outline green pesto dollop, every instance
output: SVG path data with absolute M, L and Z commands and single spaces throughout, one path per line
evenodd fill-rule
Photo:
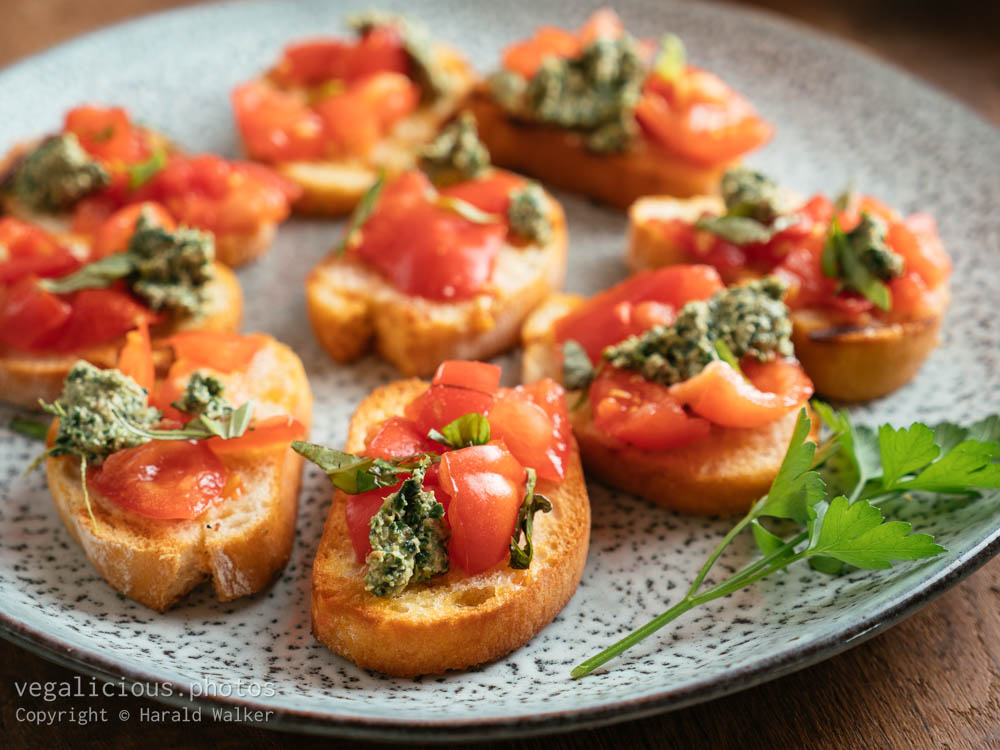
M 751 218 L 764 224 L 770 224 L 778 217 L 788 212 L 791 208 L 788 194 L 775 180 L 760 172 L 744 167 L 736 167 L 726 171 L 721 181 L 720 188 L 725 205 L 727 214 Z
M 102 370 L 81 359 L 73 365 L 66 378 L 62 395 L 51 405 L 43 404 L 43 408 L 59 418 L 58 432 L 51 451 L 52 455 L 71 455 L 82 456 L 90 463 L 100 463 L 107 455 L 145 443 L 149 440 L 124 428 L 123 419 L 143 428 L 150 428 L 161 419 L 161 414 L 157 409 L 147 406 L 147 392 L 130 377 L 115 369 Z
M 893 251 L 887 244 L 888 228 L 883 220 L 866 212 L 862 212 L 859 224 L 845 235 L 847 240 L 864 266 L 875 276 L 884 282 L 898 277 L 902 274 L 904 262 L 902 257 Z
M 578 57 L 572 59 L 552 57 L 546 58 L 529 82 L 512 71 L 501 71 L 490 78 L 491 90 L 498 103 L 514 116 L 583 131 L 588 149 L 598 152 L 619 152 L 625 150 L 636 134 L 633 112 L 640 94 L 645 72 L 637 42 L 627 34 L 617 39 L 598 39 L 589 44 Z
M 154 310 L 164 309 L 194 314 L 204 302 L 204 285 L 213 278 L 214 239 L 211 234 L 183 226 L 172 232 L 154 224 L 143 211 L 138 221 L 135 232 L 130 240 L 127 251 L 134 265 L 128 277 L 130 288 Z
M 375 596 L 390 597 L 398 595 L 408 584 L 423 581 L 448 571 L 447 532 L 443 521 L 444 509 L 432 492 L 423 490 L 422 485 L 426 464 L 415 469 L 396 492 L 388 496 L 371 520 L 369 538 L 372 550 L 366 558 L 365 588 Z
M 216 378 L 196 371 L 191 375 L 184 392 L 179 400 L 170 404 L 175 408 L 191 416 L 203 416 L 217 420 L 226 420 L 233 414 L 233 408 L 224 395 L 224 384 Z
M 448 94 L 455 87 L 455 78 L 442 64 L 435 50 L 434 42 L 427 28 L 422 24 L 399 14 L 378 10 L 372 10 L 353 15 L 348 18 L 348 24 L 358 33 L 363 35 L 374 28 L 387 26 L 395 29 L 399 34 L 405 50 L 413 65 L 413 76 L 420 87 L 425 100 L 432 100 Z
M 508 218 L 511 229 L 517 235 L 538 243 L 545 243 L 551 238 L 553 227 L 548 211 L 548 204 L 544 191 L 537 182 L 528 182 L 522 187 L 513 191 L 508 209 Z
M 474 178 L 490 167 L 490 155 L 488 150 L 479 138 L 475 118 L 470 112 L 463 112 L 442 130 L 435 140 L 422 149 L 420 159 L 420 167 L 437 186 L 441 187 Z
M 74 133 L 65 133 L 48 138 L 27 155 L 13 177 L 12 190 L 17 200 L 29 209 L 50 212 L 57 212 L 68 208 L 84 197 L 109 184 L 110 176 L 106 169 L 85 151 Z
M 670 386 L 688 379 L 701 372 L 710 362 L 721 359 L 715 341 L 722 341 L 737 359 L 749 355 L 764 363 L 778 356 L 792 356 L 793 348 L 790 340 L 791 326 L 787 308 L 781 300 L 786 288 L 782 282 L 770 276 L 741 286 L 720 290 L 711 299 L 688 302 L 681 308 L 674 323 L 668 326 L 658 326 L 606 349 L 602 356 L 615 367 L 637 371 L 648 380 Z

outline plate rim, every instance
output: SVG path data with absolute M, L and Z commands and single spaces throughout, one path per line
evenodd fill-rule
M 666 688 L 647 695 L 586 707 L 511 717 L 426 719 L 374 717 L 278 707 L 252 699 L 220 696 L 192 696 L 179 685 L 94 648 L 82 648 L 12 617 L 0 609 L 0 638 L 54 663 L 107 682 L 125 680 L 132 684 L 167 684 L 180 689 L 168 698 L 159 691 L 148 691 L 143 696 L 165 705 L 265 711 L 274 715 L 265 722 L 240 722 L 268 729 L 367 740 L 444 742 L 519 738 L 555 734 L 632 721 L 717 699 L 793 673 L 848 650 L 888 630 L 955 586 L 1000 553 L 1000 527 L 915 589 L 854 623 L 808 644 L 763 657 L 742 670 L 690 682 L 680 688 Z M 740 5 L 722 0 L 712 6 L 720 12 L 755 18 L 801 37 L 827 44 L 903 80 L 953 109 L 1000 138 L 1000 126 L 949 91 L 915 74 L 857 41 L 834 35 L 768 8 Z M 187 5 L 151 11 L 87 31 L 0 66 L 0 78 L 71 48 L 87 45 L 105 34 L 112 35 L 166 16 L 194 14 L 200 7 Z M 200 8 L 257 4 L 280 6 L 280 0 L 209 0 Z

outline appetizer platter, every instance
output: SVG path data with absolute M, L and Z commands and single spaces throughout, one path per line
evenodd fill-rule
M 547 733 L 625 719 L 713 698 L 814 663 L 892 625 L 996 554 L 1000 376 L 996 368 L 996 179 L 1000 134 L 952 102 L 857 52 L 764 15 L 715 7 L 633 3 L 568 12 L 559 2 L 482 7 L 442 0 L 418 9 L 431 36 L 361 3 L 316 3 L 246 2 L 175 11 L 104 30 L 0 72 L 0 88 L 22 105 L 0 124 L 0 144 L 36 143 L 84 101 L 91 121 L 21 166 L 20 194 L 28 198 L 52 162 L 103 183 L 121 164 L 86 160 L 117 132 L 93 124 L 123 103 L 141 135 L 154 132 L 180 156 L 153 169 L 153 190 L 85 212 L 91 232 L 36 227 L 30 211 L 0 217 L 4 278 L 3 400 L 27 406 L 40 395 L 52 426 L 20 407 L 2 405 L 0 508 L 0 625 L 6 638 L 100 677 L 173 686 L 165 700 L 270 710 L 272 724 L 379 739 L 451 739 Z M 841 328 L 905 329 L 896 349 L 864 349 L 864 359 L 913 360 L 893 379 L 814 348 L 796 361 L 802 309 L 785 308 L 811 277 L 762 266 L 697 236 L 666 261 L 654 243 L 636 244 L 646 219 L 623 212 L 637 196 L 669 190 L 697 207 L 687 223 L 752 222 L 756 232 L 803 242 L 823 271 L 822 300 L 837 299 Z M 202 233 L 231 229 L 220 206 L 184 197 L 211 193 L 209 173 L 261 183 L 248 235 L 269 235 L 291 206 L 301 214 L 278 227 L 271 250 L 243 269 L 157 276 L 141 262 L 147 234 L 168 245 L 200 244 L 199 269 L 212 265 Z M 211 278 L 234 279 L 232 314 L 200 332 L 157 315 L 161 295 L 193 294 Z M 552 118 L 527 104 L 553 77 L 628 91 L 593 118 Z M 820 220 L 801 199 L 785 211 L 734 198 L 733 174 L 761 184 L 772 174 L 805 196 L 857 185 L 868 198 L 846 198 Z M 128 300 L 134 324 L 99 332 L 100 357 L 72 344 L 106 314 L 80 301 L 114 292 Z M 604 147 L 623 136 L 671 178 L 644 183 Z M 499 113 L 481 83 L 500 62 L 521 92 L 518 106 Z M 809 398 L 843 383 L 849 400 L 886 395 L 843 410 Z M 454 75 L 453 88 L 437 89 L 426 65 L 433 57 Z M 692 135 L 695 111 L 737 128 Z M 920 319 L 930 333 L 916 343 L 905 326 Z M 23 472 L 44 450 L 47 475 Z M 35 337 L 40 299 L 51 331 Z M 212 154 L 270 164 L 234 167 Z M 160 491 L 176 474 L 186 493 Z M 551 149 L 517 149 L 546 137 Z

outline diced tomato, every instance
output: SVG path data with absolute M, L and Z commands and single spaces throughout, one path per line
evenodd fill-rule
M 386 459 L 398 459 L 405 458 L 422 453 L 441 453 L 442 446 L 429 439 L 426 432 L 421 432 L 413 421 L 397 416 L 393 416 L 386 420 L 368 442 L 365 455 Z
M 494 394 L 499 386 L 501 375 L 501 370 L 499 366 L 483 362 L 458 360 L 444 361 L 439 365 L 432 380 L 432 385 L 442 385 L 463 387 L 489 394 Z
M 370 30 L 357 42 L 328 39 L 307 40 L 287 47 L 281 60 L 271 75 L 284 85 L 298 85 L 313 86 L 333 80 L 339 80 L 348 83 L 380 72 L 392 72 L 408 75 L 411 67 L 410 60 L 397 31 L 391 27 L 377 27 Z
M 134 328 L 143 320 L 154 322 L 160 318 L 117 285 L 108 288 L 84 289 L 70 295 L 72 312 L 55 341 L 49 347 L 57 351 L 71 351 L 115 340 Z
M 117 452 L 107 457 L 102 466 L 88 473 L 87 481 L 90 486 L 118 505 L 146 517 L 164 519 L 190 520 L 197 517 L 221 499 L 228 475 L 226 467 L 203 441 L 168 441 L 154 440 L 137 447 Z
M 594 425 L 609 435 L 643 450 L 660 451 L 681 447 L 706 437 L 710 430 L 710 423 L 705 419 L 689 416 L 667 387 L 647 380 L 640 375 L 607 367 L 591 385 L 589 397 Z
M 189 361 L 196 367 L 207 367 L 222 372 L 244 371 L 248 369 L 253 358 L 267 340 L 263 336 L 211 331 L 184 331 L 171 335 L 166 342 L 173 348 L 176 359 Z
M 357 562 L 362 564 L 371 551 L 370 538 L 370 520 L 381 507 L 386 497 L 399 489 L 395 487 L 379 488 L 362 493 L 347 496 L 345 505 L 346 523 Z
M 506 218 L 510 204 L 511 192 L 525 184 L 524 178 L 512 173 L 500 170 L 493 170 L 485 177 L 463 181 L 445 188 L 441 190 L 441 194 L 457 198 L 467 202 L 485 212 Z
M 888 287 L 890 292 L 891 306 L 886 318 L 892 321 L 918 320 L 933 317 L 937 314 L 932 297 L 929 293 L 928 286 L 922 277 L 915 271 L 908 271 L 900 277 L 888 281 Z
M 173 218 L 163 205 L 153 202 L 143 202 L 130 205 L 118 210 L 98 228 L 91 250 L 91 258 L 95 260 L 127 250 L 128 246 L 135 231 L 140 214 L 145 212 L 153 224 L 172 231 L 177 227 Z
M 83 147 L 93 156 L 106 162 L 128 164 L 136 163 L 147 159 L 151 152 L 146 134 L 140 129 L 134 127 L 126 111 L 119 107 L 104 108 L 91 106 L 80 106 L 68 112 L 65 119 L 64 130 L 75 134 Z
M 571 58 L 578 56 L 585 47 L 599 39 L 616 39 L 622 35 L 624 28 L 620 19 L 614 11 L 608 8 L 596 10 L 576 33 L 551 26 L 540 26 L 529 39 L 511 45 L 504 50 L 502 61 L 504 68 L 520 74 L 528 79 L 532 78 L 546 57 Z
M 450 498 L 446 516 L 451 529 L 449 552 L 451 561 L 471 575 L 491 568 L 506 557 L 513 534 L 519 508 L 523 501 L 526 475 L 523 467 L 512 454 L 496 443 L 470 447 L 448 452 L 442 456 L 440 474 L 441 487 Z
M 718 361 L 710 363 L 702 372 L 687 380 L 670 387 L 669 392 L 677 401 L 690 407 L 692 411 L 718 425 L 736 428 L 754 428 L 770 423 L 804 404 L 814 392 L 813 384 L 797 361 L 780 359 L 762 364 L 746 357 L 741 365 L 745 378 L 728 364 Z
M 650 322 L 670 323 L 678 309 L 686 302 L 708 298 L 724 287 L 717 270 L 705 265 L 681 265 L 643 272 L 635 275 L 595 296 L 557 322 L 555 326 L 556 339 L 560 342 L 571 339 L 580 343 L 594 362 L 598 362 L 604 348 L 648 329 Z M 660 306 L 644 305 L 650 302 L 660 303 Z M 667 305 L 674 313 L 668 314 Z
M 270 448 L 283 444 L 287 446 L 294 440 L 301 440 L 305 435 L 305 426 L 296 419 L 287 415 L 279 415 L 262 420 L 253 422 L 248 430 L 241 437 L 228 439 L 213 437 L 203 442 L 217 455 L 223 455 Z
M 10 285 L 30 275 L 40 278 L 55 277 L 65 275 L 77 269 L 80 264 L 73 254 L 54 237 L 41 228 L 22 220 L 9 216 L 2 216 L 0 220 L 0 279 L 0 285 Z
M 379 199 L 375 210 L 363 226 L 360 243 L 356 249 L 359 257 L 402 292 L 435 300 L 456 300 L 478 294 L 491 276 L 496 257 L 502 246 L 507 229 L 504 223 L 477 224 L 464 218 L 451 210 L 434 205 L 428 198 L 435 193 L 426 176 L 418 172 L 408 172 L 388 184 Z
M 106 191 L 101 191 L 95 194 L 86 196 L 74 204 L 71 229 L 73 233 L 83 235 L 95 235 L 99 229 L 122 204 L 116 195 L 111 195 Z
M 927 213 L 911 215 L 901 222 L 895 222 L 889 225 L 888 242 L 892 249 L 903 257 L 906 270 L 916 272 L 928 287 L 933 287 L 947 279 L 951 272 L 952 266 L 950 259 L 943 249 L 934 218 Z
M 883 202 L 869 195 L 859 194 L 853 194 L 844 210 L 838 212 L 838 224 L 843 231 L 850 232 L 859 224 L 862 213 L 867 213 L 881 219 L 888 225 L 899 221 L 900 217 L 898 213 Z
M 117 369 L 134 380 L 150 394 L 153 390 L 155 383 L 155 371 L 148 323 L 144 318 L 135 329 L 126 333 L 126 341 L 119 353 L 117 364 Z
M 444 385 L 433 385 L 406 408 L 406 417 L 415 423 L 419 434 L 426 435 L 432 429 L 440 430 L 455 419 L 470 413 L 484 414 L 488 412 L 493 402 L 492 395 L 467 388 Z
M 652 74 L 635 109 L 635 116 L 644 133 L 653 140 L 684 158 L 700 164 L 717 165 L 731 161 L 765 144 L 773 135 L 773 127 L 761 118 L 746 99 L 713 74 L 689 66 L 678 82 L 667 82 Z
M 564 389 L 551 379 L 545 379 L 534 383 L 509 389 L 502 389 L 498 394 L 488 414 L 492 439 L 502 441 L 522 465 L 536 469 L 538 477 L 559 481 L 564 479 L 572 440 Z
M 396 73 L 378 73 L 353 84 L 346 91 L 334 94 L 316 103 L 313 107 L 323 121 L 323 137 L 325 153 L 330 156 L 353 155 L 364 156 L 397 121 L 414 110 L 419 103 L 420 89 L 404 75 Z
M 29 276 L 0 291 L 0 344 L 27 351 L 43 349 L 54 341 L 69 319 L 72 312 L 72 306 L 65 300 L 40 288 L 35 277 Z
M 303 101 L 291 94 L 281 91 L 266 83 L 259 81 L 253 81 L 236 88 L 232 95 L 232 103 L 238 127 L 247 150 L 252 158 L 275 162 L 303 159 L 307 160 L 320 158 L 324 153 L 323 119 Z

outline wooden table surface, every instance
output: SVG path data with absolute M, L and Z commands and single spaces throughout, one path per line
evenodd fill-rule
M 1000 748 L 1000 558 L 995 560 L 897 627 L 839 656 L 789 676 L 713 702 L 643 720 L 515 743 L 522 750 L 570 747 L 647 747 L 781 748 Z M 959 98 L 1000 125 L 1000 4 L 957 0 L 947 4 L 893 0 L 878 3 L 826 0 L 805 5 L 794 0 L 753 2 L 861 44 Z M 52 702 L 18 695 L 13 684 L 28 681 L 66 683 L 76 675 L 4 641 L 0 641 L 0 747 L 155 749 L 206 746 L 217 748 L 326 747 L 332 741 L 231 724 L 135 721 L 143 708 L 157 710 L 163 706 L 137 698 L 61 698 Z M 95 3 L 66 0 L 4 0 L 0 5 L 0 66 L 91 29 L 143 13 L 184 4 L 184 0 L 105 0 Z M 57 711 L 105 708 L 110 721 L 82 726 L 61 721 L 42 727 L 19 719 L 18 709 Z M 336 742 L 339 747 L 365 747 L 364 743 Z M 133 720 L 123 722 L 116 717 L 127 710 Z M 514 747 L 514 743 L 490 743 L 484 747 Z

